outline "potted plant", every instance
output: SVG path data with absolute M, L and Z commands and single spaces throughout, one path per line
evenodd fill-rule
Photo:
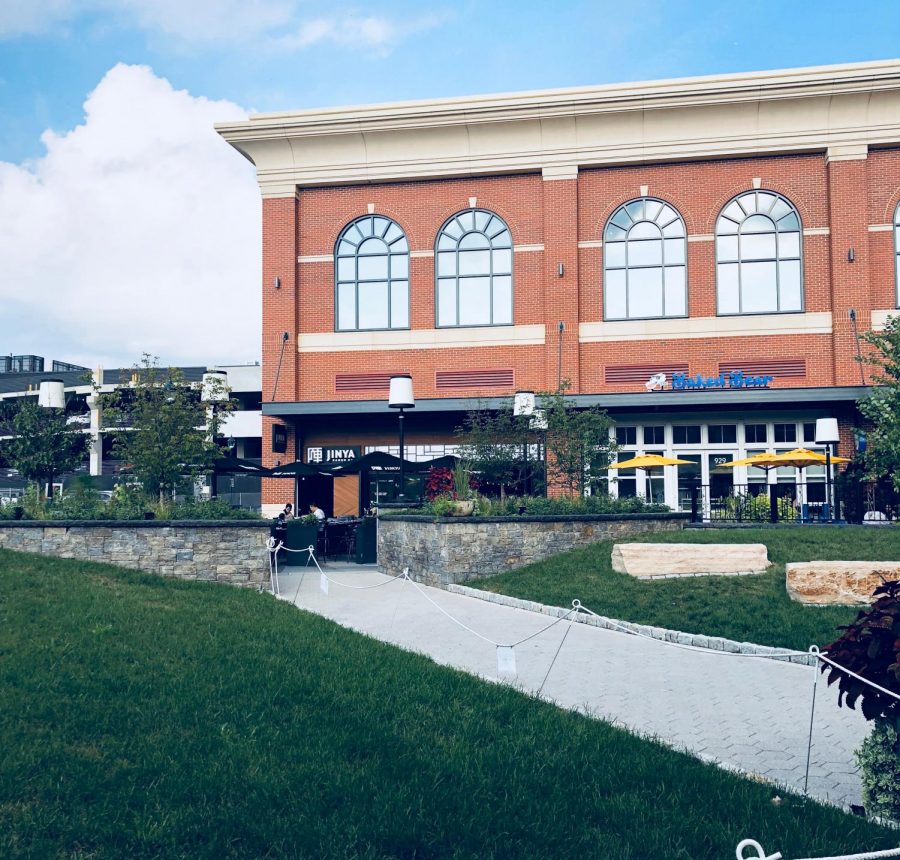
M 828 685 L 838 681 L 839 689 L 838 703 L 853 708 L 859 700 L 863 717 L 873 722 L 873 729 L 856 754 L 861 770 L 866 811 L 870 814 L 900 822 L 900 701 L 849 675 L 823 662 L 821 671 L 829 673 Z M 900 581 L 886 582 L 874 590 L 874 604 L 860 612 L 854 622 L 841 628 L 845 632 L 825 649 L 826 656 L 840 666 L 849 670 L 889 691 L 900 694 Z
M 311 546 L 318 547 L 318 530 L 319 524 L 317 518 L 312 513 L 287 521 L 287 531 L 286 548 L 294 552 L 287 552 L 286 564 L 292 565 L 307 564 L 308 556 L 301 551 Z
M 468 465 L 460 460 L 453 469 L 453 487 L 454 503 L 452 509 L 448 512 L 452 516 L 471 516 L 474 511 L 475 499 L 475 491 L 473 487 Z

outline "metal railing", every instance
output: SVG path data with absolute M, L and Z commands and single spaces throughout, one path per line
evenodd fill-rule
M 841 503 L 836 498 L 834 512 L 826 502 L 806 500 L 804 488 L 793 484 L 756 484 L 734 485 L 725 490 L 713 485 L 702 485 L 698 483 L 690 487 L 690 509 L 692 522 L 761 523 L 793 522 L 800 523 L 830 522 L 840 518 Z

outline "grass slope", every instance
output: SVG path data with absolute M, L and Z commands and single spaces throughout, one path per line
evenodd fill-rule
M 4 858 L 438 858 L 535 858 L 585 856 L 608 858 L 722 858 L 732 856 L 736 843 L 748 834 L 791 857 L 893 847 L 896 836 L 843 813 L 792 797 L 773 807 L 771 790 L 621 731 L 363 637 L 264 595 L 219 586 L 176 582 L 107 567 L 0 551 L 0 855 Z
M 805 650 L 812 644 L 824 645 L 836 639 L 838 625 L 849 623 L 859 610 L 845 607 L 807 607 L 790 600 L 785 589 L 785 563 L 818 560 L 900 560 L 900 528 L 885 528 L 808 526 L 770 529 L 696 529 L 637 536 L 622 541 L 713 543 L 765 543 L 774 566 L 762 575 L 739 577 L 703 577 L 647 582 L 611 570 L 612 542 L 603 542 L 562 554 L 518 570 L 468 584 L 478 588 L 558 606 L 569 606 L 575 597 L 595 612 L 617 619 L 774 646 Z

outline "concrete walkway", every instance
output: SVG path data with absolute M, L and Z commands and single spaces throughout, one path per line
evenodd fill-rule
M 490 680 L 508 682 L 528 692 L 537 693 L 563 707 L 580 710 L 707 759 L 803 790 L 813 673 L 810 667 L 756 658 L 723 656 L 721 652 L 684 650 L 629 635 L 565 621 L 515 649 L 517 676 L 498 675 L 496 647 L 455 625 L 406 580 L 392 580 L 369 566 L 331 564 L 324 570 L 332 580 L 357 587 L 353 590 L 330 582 L 327 596 L 320 588 L 320 576 L 314 566 L 281 575 L 282 598 L 352 629 Z M 869 730 L 859 713 L 836 706 L 836 693 L 819 679 L 809 783 L 810 795 L 841 805 L 861 803 L 861 789 L 852 753 Z M 553 618 L 419 585 L 432 600 L 458 620 L 495 642 L 512 643 L 547 626 Z M 543 682 L 568 627 L 570 631 L 548 678 Z M 384 582 L 384 587 L 357 590 Z

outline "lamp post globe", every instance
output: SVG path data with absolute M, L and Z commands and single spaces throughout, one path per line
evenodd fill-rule
M 832 445 L 840 442 L 838 421 L 834 418 L 818 418 L 815 424 L 815 443 L 825 447 L 826 461 L 826 503 L 828 510 L 828 520 L 834 522 L 834 504 L 833 506 L 831 451 Z
M 404 374 L 390 377 L 388 407 L 399 410 L 399 451 L 400 463 L 398 500 L 402 502 L 405 498 L 404 418 L 404 409 L 411 409 L 415 407 L 415 402 L 411 375 Z

